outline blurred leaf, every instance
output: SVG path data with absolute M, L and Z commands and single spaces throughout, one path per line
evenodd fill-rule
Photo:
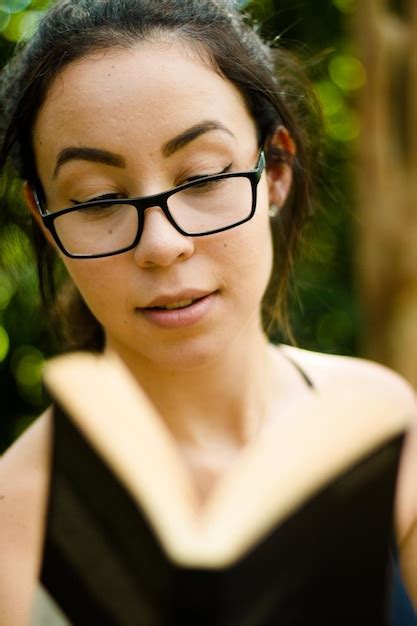
M 360 132 L 360 121 L 356 112 L 352 110 L 348 110 L 342 114 L 331 118 L 328 122 L 328 131 L 330 136 L 337 141 L 344 142 L 348 142 L 358 139 Z
M 6 10 L 5 10 L 0 7 L 0 32 L 4 31 L 7 27 L 10 21 L 10 12 Z
M 352 13 L 356 10 L 358 0 L 332 0 L 334 6 L 342 12 L 347 14 Z
M 15 290 L 14 289 L 11 281 L 9 277 L 6 273 L 0 273 L 0 311 L 6 309 L 10 302 Z
M 17 349 L 12 358 L 13 367 L 16 379 L 19 385 L 23 387 L 30 387 L 38 384 L 41 380 L 41 372 L 44 361 L 44 358 L 41 352 L 32 346 L 22 346 Z
M 18 13 L 28 8 L 31 3 L 31 0 L 0 0 L 0 10 L 8 11 L 10 13 Z
M 343 54 L 334 56 L 330 61 L 329 66 L 329 73 L 334 83 L 343 90 L 348 91 L 352 91 L 357 90 L 363 86 L 366 81 L 366 72 L 362 63 L 356 58 L 349 55 Z
M 28 345 L 24 345 L 17 348 L 13 353 L 11 361 L 11 367 L 18 386 L 19 391 L 26 400 L 35 405 L 42 403 L 43 399 L 43 395 L 41 383 L 41 375 L 42 369 L 45 359 L 43 354 L 34 346 Z
M 14 274 L 16 277 L 22 269 L 28 266 L 28 262 L 32 262 L 31 253 L 31 246 L 27 235 L 20 227 L 15 224 L 9 224 L 7 228 L 0 232 L 0 264 L 9 272 L 9 276 Z
M 327 118 L 340 113 L 346 108 L 344 97 L 339 88 L 332 82 L 327 79 L 317 82 L 315 86 L 325 117 Z
M 38 23 L 43 13 L 42 11 L 34 10 L 31 10 L 11 15 L 8 25 L 3 29 L 3 36 L 8 40 L 12 42 L 17 42 L 29 39 L 34 33 Z
M 9 353 L 10 343 L 9 337 L 6 330 L 3 326 L 0 326 L 0 362 L 3 362 L 8 354 Z

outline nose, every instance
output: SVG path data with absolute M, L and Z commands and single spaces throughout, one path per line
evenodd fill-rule
M 194 243 L 193 238 L 183 235 L 170 223 L 160 207 L 150 207 L 145 211 L 144 220 L 144 224 L 140 240 L 134 251 L 134 255 L 136 264 L 143 268 L 160 267 L 167 267 L 177 261 L 182 261 L 188 259 L 194 252 Z

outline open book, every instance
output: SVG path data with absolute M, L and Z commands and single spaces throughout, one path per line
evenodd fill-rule
M 203 505 L 199 504 L 193 478 L 171 434 L 130 373 L 116 357 L 77 353 L 51 360 L 45 367 L 44 380 L 54 402 L 53 460 L 41 581 L 72 624 L 136 626 L 296 626 L 316 624 L 379 626 L 385 623 L 389 582 L 389 551 L 392 529 L 392 506 L 399 454 L 407 419 L 380 398 L 342 388 L 321 394 L 319 390 L 295 404 L 283 421 L 260 434 L 255 441 L 243 449 L 234 465 L 216 485 Z

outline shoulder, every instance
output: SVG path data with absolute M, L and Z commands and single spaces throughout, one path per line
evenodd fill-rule
M 399 472 L 396 505 L 396 527 L 401 569 L 409 592 L 417 610 L 417 416 L 413 422 L 405 442 Z
M 2 529 L 0 536 L 0 552 L 2 556 L 0 571 L 0 605 L 2 609 L 0 616 L 0 626 L 26 624 L 26 616 L 30 603 L 33 586 L 37 576 L 40 562 L 44 520 L 48 483 L 50 437 L 50 414 L 46 413 L 35 421 L 24 433 L 6 452 L 0 459 L 0 514 Z
M 384 366 L 368 360 L 360 358 L 319 353 L 289 346 L 281 346 L 285 353 L 302 368 L 317 389 L 324 392 L 333 387 L 345 389 L 347 393 L 357 392 L 361 394 L 365 391 L 370 394 L 378 393 L 382 401 L 392 403 L 393 408 L 401 410 L 413 416 L 416 412 L 416 394 L 411 385 L 395 372 Z
M 22 491 L 31 490 L 35 482 L 40 480 L 47 473 L 50 444 L 51 424 L 51 414 L 48 410 L 34 422 L 6 451 L 0 460 L 0 470 L 1 504 L 7 507 L 13 494 Z

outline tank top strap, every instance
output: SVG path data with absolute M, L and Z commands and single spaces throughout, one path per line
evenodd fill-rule
M 309 388 L 314 389 L 316 388 L 311 378 L 296 360 L 292 357 L 285 353 L 285 351 L 281 349 L 281 353 L 288 362 L 292 364 L 292 366 L 296 369 L 303 379 Z

